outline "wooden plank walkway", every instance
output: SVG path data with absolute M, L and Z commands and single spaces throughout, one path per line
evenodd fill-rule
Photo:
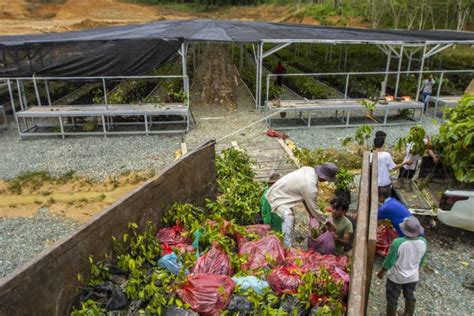
M 297 167 L 293 162 L 290 157 L 280 143 L 278 138 L 274 138 L 262 135 L 252 140 L 237 143 L 238 148 L 246 152 L 250 157 L 253 163 L 252 166 L 256 174 L 255 180 L 262 182 L 267 182 L 271 176 L 276 173 L 282 176 L 297 169 Z M 228 141 L 228 142 L 217 144 L 216 149 L 217 153 L 219 153 L 224 149 L 233 147 L 232 142 L 235 146 L 235 142 Z

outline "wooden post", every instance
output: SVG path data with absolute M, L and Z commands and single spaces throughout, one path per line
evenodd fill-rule
M 369 195 L 370 203 L 370 211 L 368 229 L 367 263 L 366 275 L 365 296 L 365 313 L 367 309 L 368 302 L 374 262 L 375 256 L 377 236 L 376 235 L 377 228 L 378 202 L 378 162 L 378 157 L 377 153 L 372 153 L 370 161 L 371 169 L 370 173 L 371 173 L 370 179 L 371 183 L 370 188 L 370 197 Z
M 348 306 L 347 316 L 357 316 L 364 315 L 366 298 L 366 283 L 367 257 L 368 253 L 367 248 L 367 231 L 369 215 L 370 177 L 370 153 L 366 151 L 363 156 L 362 169 L 359 191 L 359 197 L 357 221 L 357 225 L 355 233 L 353 254 L 354 252 L 354 260 L 351 272 L 351 281 L 349 289 Z

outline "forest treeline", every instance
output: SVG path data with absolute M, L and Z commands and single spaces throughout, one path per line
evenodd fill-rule
M 335 23 L 326 18 L 333 16 L 342 16 L 337 25 L 344 25 L 344 17 L 361 17 L 373 28 L 394 28 L 415 30 L 430 29 L 440 29 L 465 30 L 473 28 L 474 0 L 468 0 L 126 0 L 132 2 L 152 5 L 157 4 L 168 4 L 172 3 L 187 4 L 191 6 L 198 6 L 204 10 L 212 10 L 224 6 L 244 6 L 268 4 L 285 5 L 290 5 L 297 15 L 310 16 L 319 20 L 324 24 Z

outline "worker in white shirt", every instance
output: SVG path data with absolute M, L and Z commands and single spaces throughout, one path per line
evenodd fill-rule
M 428 78 L 423 81 L 422 93 L 423 97 L 424 109 L 425 113 L 427 111 L 428 97 L 432 95 L 432 90 L 436 82 L 433 78 L 433 75 L 429 75 Z
M 424 230 L 419 221 L 415 216 L 406 217 L 399 227 L 404 232 L 405 237 L 396 238 L 390 247 L 388 255 L 385 259 L 382 268 L 377 274 L 378 278 L 383 278 L 388 270 L 388 276 L 386 286 L 387 316 L 393 316 L 398 315 L 397 311 L 398 301 L 400 295 L 402 291 L 405 299 L 405 310 L 403 315 L 410 316 L 414 315 L 416 298 L 414 294 L 419 277 L 419 269 L 424 263 L 426 259 L 427 249 L 427 240 L 423 238 Z
M 383 150 L 385 138 L 379 137 L 374 138 L 374 150 L 377 154 L 378 168 L 378 184 L 379 190 L 382 188 L 391 188 L 392 183 L 390 175 L 390 171 L 398 169 L 403 165 L 401 164 L 395 164 L 391 155 L 389 152 Z
M 328 222 L 328 218 L 319 209 L 316 203 L 318 188 L 318 183 L 326 181 L 331 182 L 336 181 L 337 167 L 334 163 L 326 163 L 314 167 L 303 167 L 286 175 L 281 178 L 266 192 L 262 198 L 263 202 L 262 213 L 269 211 L 274 215 L 276 215 L 282 219 L 281 229 L 284 237 L 284 243 L 286 247 L 291 247 L 293 238 L 294 216 L 293 209 L 299 202 L 303 202 L 310 216 L 315 218 L 321 225 L 325 224 L 332 229 L 334 228 L 332 224 Z

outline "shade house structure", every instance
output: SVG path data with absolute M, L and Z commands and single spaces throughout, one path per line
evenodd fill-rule
M 240 61 L 251 53 L 255 71 L 255 107 L 268 112 L 267 121 L 270 125 L 276 113 L 285 112 L 298 114 L 306 126 L 311 126 L 311 116 L 320 111 L 335 111 L 338 123 L 325 126 L 353 126 L 349 116 L 359 111 L 378 110 L 385 114 L 376 123 L 387 125 L 388 110 L 413 110 L 412 122 L 416 121 L 414 112 L 419 111 L 419 120 L 424 113 L 423 103 L 419 101 L 425 68 L 425 60 L 454 45 L 474 45 L 474 32 L 381 30 L 260 22 L 203 20 L 162 20 L 154 23 L 92 29 L 75 32 L 9 36 L 0 36 L 0 79 L 7 86 L 11 104 L 18 126 L 20 138 L 32 135 L 95 135 L 185 132 L 190 128 L 192 115 L 190 108 L 190 87 L 187 69 L 188 54 L 192 55 L 195 67 L 195 51 L 205 44 L 229 44 L 240 49 Z M 264 68 L 264 59 L 293 44 L 355 45 L 367 44 L 386 55 L 387 61 L 385 70 L 368 72 L 297 73 L 273 74 Z M 345 87 L 340 97 L 322 100 L 304 98 L 299 100 L 268 100 L 271 81 L 277 76 L 290 77 L 318 77 L 337 76 L 345 78 Z M 348 96 L 351 79 L 357 76 L 376 76 L 384 76 L 378 96 L 385 96 L 388 77 L 395 76 L 393 100 L 372 100 L 372 107 Z M 400 77 L 408 74 L 417 76 L 416 94 L 408 101 L 399 97 Z M 430 70 L 441 83 L 446 74 L 461 74 L 472 76 L 474 66 L 470 69 Z M 138 104 L 125 100 L 122 91 L 147 91 Z M 163 94 L 164 81 L 172 92 L 155 99 L 149 96 Z M 396 71 L 389 71 L 392 59 L 398 60 Z M 416 59 L 420 68 L 410 70 L 411 64 Z M 60 93 L 66 87 L 74 92 L 64 95 Z M 438 84 L 435 95 L 440 98 L 441 84 Z M 169 71 L 181 68 L 181 74 L 170 74 Z M 401 69 L 405 58 L 408 62 L 407 69 Z M 86 101 L 85 94 L 95 101 Z M 347 48 L 344 58 L 347 64 Z

